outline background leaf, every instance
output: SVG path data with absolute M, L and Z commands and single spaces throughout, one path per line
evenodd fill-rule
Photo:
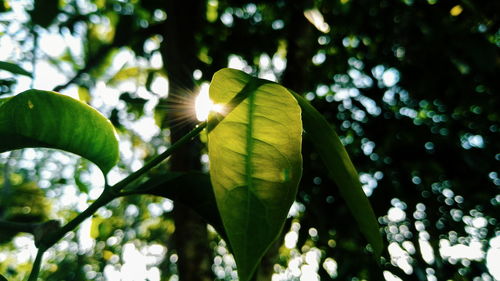
M 96 110 L 89 106 L 70 97 L 53 92 L 36 90 L 28 90 L 7 100 L 2 105 L 0 101 L 0 152 L 29 147 L 45 147 L 65 150 L 86 158 L 95 163 L 105 174 L 117 163 L 119 155 L 117 137 L 114 129 L 110 122 Z
M 24 75 L 25 76 L 32 77 L 32 74 L 16 64 L 2 61 L 0 61 L 0 70 L 4 70 L 10 72 L 14 74 Z
M 156 175 L 138 186 L 130 192 L 134 194 L 147 194 L 159 196 L 173 200 L 176 204 L 180 203 L 190 208 L 200 215 L 204 220 L 215 228 L 221 237 L 227 241 L 227 237 L 217 207 L 213 190 L 210 181 L 210 177 L 206 174 L 199 172 L 192 171 L 187 173 L 173 172 L 166 174 Z
M 265 81 L 256 83 L 261 85 L 250 93 L 247 98 L 234 107 L 225 117 L 218 125 L 209 132 L 208 139 L 211 179 L 219 211 L 236 260 L 240 280 L 250 280 L 262 257 L 281 231 L 289 209 L 295 198 L 302 171 L 301 142 L 302 124 L 300 118 L 300 108 L 291 94 L 283 86 Z M 222 69 L 214 75 L 210 88 L 210 97 L 215 104 L 227 105 L 250 83 L 261 80 L 250 76 L 241 71 L 230 69 Z
M 297 100 L 302 110 L 302 118 L 305 130 L 309 136 L 329 172 L 330 177 L 335 181 L 341 194 L 358 224 L 361 231 L 372 246 L 375 254 L 380 258 L 383 248 L 382 238 L 379 231 L 379 226 L 371 205 L 362 189 L 358 174 L 338 136 L 324 117 L 301 96 L 292 92 Z
M 0 192 L 3 196 L 0 196 L 0 219 L 2 220 L 21 223 L 40 223 L 49 219 L 51 210 L 51 202 L 45 195 L 45 189 L 40 188 L 35 182 L 23 182 L 16 184 L 11 181 L 7 185 L 3 185 L 0 188 Z M 8 242 L 12 240 L 18 232 L 7 229 L 3 229 L 0 232 L 0 244 Z

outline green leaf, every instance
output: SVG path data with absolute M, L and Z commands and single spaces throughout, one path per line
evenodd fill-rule
M 96 214 L 94 215 L 93 215 L 91 220 L 90 235 L 93 239 L 97 239 L 100 236 L 99 227 L 102 223 L 106 221 L 104 218 Z
M 211 185 L 209 175 L 194 171 L 185 173 L 175 172 L 170 172 L 152 177 L 129 192 L 123 194 L 147 194 L 159 196 L 173 200 L 176 204 L 180 203 L 190 208 L 202 217 L 204 220 L 215 228 L 220 236 L 227 241 L 227 237 L 218 211 L 213 190 Z
M 106 118 L 96 110 L 85 104 L 70 97 L 53 92 L 36 90 L 29 90 L 0 102 L 0 152 L 29 147 L 45 147 L 65 150 L 81 156 L 95 163 L 105 174 L 117 163 L 119 155 L 117 138 L 114 128 Z
M 4 0 L 0 0 L 0 13 L 7 12 L 5 11 L 10 11 L 11 9 L 11 8 L 8 2 Z M 1 277 L 0 279 L 1 281 Z
M 78 189 L 81 193 L 85 193 L 87 194 L 89 193 L 89 189 L 87 185 L 88 183 L 83 180 L 82 179 L 82 174 L 86 171 L 88 170 L 88 163 L 90 162 L 81 159 L 77 164 L 76 167 L 73 177 L 73 179 Z
M 295 198 L 302 171 L 301 142 L 302 126 L 300 108 L 290 92 L 285 88 L 272 82 L 254 78 L 240 71 L 231 69 L 222 69 L 215 74 L 210 85 L 210 97 L 215 104 L 235 106 L 231 111 L 222 109 L 223 119 L 214 127 L 209 127 L 208 142 L 211 180 L 220 214 L 237 264 L 240 280 L 247 281 L 251 279 L 262 257 L 270 246 L 278 237 L 282 229 L 289 209 Z M 233 98 L 243 94 L 244 99 L 235 103 Z
M 358 224 L 361 231 L 371 245 L 377 257 L 381 255 L 383 248 L 382 238 L 379 231 L 379 226 L 377 220 L 370 203 L 362 189 L 358 174 L 338 136 L 324 117 L 302 97 L 292 91 L 302 110 L 302 117 L 305 130 L 310 137 L 315 147 L 329 172 L 330 176 L 336 183 L 342 196 Z
M 32 77 L 32 74 L 21 67 L 13 63 L 6 62 L 2 61 L 0 61 L 0 70 L 4 70 L 10 72 L 14 74 L 22 75 L 30 77 Z
M 143 74 L 141 69 L 138 67 L 127 67 L 124 65 L 114 76 L 107 81 L 107 84 L 111 86 L 115 86 L 124 81 L 128 79 L 133 79 L 131 78 L 137 79 L 138 76 Z
M 4 276 L 0 275 L 0 281 L 8 281 Z

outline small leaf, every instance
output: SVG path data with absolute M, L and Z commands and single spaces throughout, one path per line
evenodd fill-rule
M 383 242 L 379 230 L 379 226 L 375 215 L 368 199 L 363 191 L 360 183 L 358 174 L 338 136 L 324 117 L 301 96 L 292 92 L 297 100 L 302 109 L 302 117 L 305 131 L 307 132 L 329 172 L 330 176 L 336 183 L 342 196 L 358 224 L 361 231 L 365 237 L 372 246 L 377 257 L 380 257 L 383 249 Z
M 92 96 L 88 88 L 79 86 L 81 87 L 78 87 L 78 96 L 80 101 L 85 103 L 89 104 L 92 98 Z
M 73 176 L 73 178 L 78 189 L 81 193 L 85 193 L 87 194 L 89 193 L 89 189 L 87 185 L 88 183 L 83 180 L 82 179 L 82 174 L 86 171 L 88 170 L 88 164 L 89 162 L 82 159 L 77 163 Z
M 143 70 L 138 67 L 127 67 L 124 65 L 114 76 L 107 81 L 107 84 L 111 86 L 115 86 L 122 82 L 132 78 L 137 79 L 141 74 L 142 76 L 142 71 Z
M 231 69 L 222 69 L 215 74 L 210 85 L 210 97 L 215 104 L 221 105 L 224 118 L 214 127 L 209 125 L 208 141 L 211 179 L 219 211 L 236 260 L 240 280 L 247 281 L 251 279 L 262 257 L 281 232 L 289 209 L 295 198 L 302 171 L 301 144 L 302 125 L 300 108 L 290 92 L 285 88 L 272 82 L 254 78 L 240 71 Z M 245 99 L 235 103 L 233 98 L 240 95 Z M 223 108 L 230 103 L 231 110 Z
M 92 217 L 91 222 L 90 233 L 90 237 L 94 239 L 96 239 L 100 236 L 99 227 L 102 223 L 106 221 L 106 219 L 105 219 L 100 216 L 96 214 L 93 216 Z
M 110 122 L 96 110 L 85 104 L 70 97 L 53 92 L 36 90 L 28 90 L 16 96 L 7 99 L 0 103 L 0 152 L 29 147 L 44 147 L 60 149 L 77 154 L 95 163 L 105 174 L 117 163 L 119 155 L 117 137 L 114 129 Z
M 10 72 L 14 74 L 22 75 L 30 77 L 32 77 L 32 74 L 16 64 L 2 61 L 0 61 L 0 70 L 4 70 Z

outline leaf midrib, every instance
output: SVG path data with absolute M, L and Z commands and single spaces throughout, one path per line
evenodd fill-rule
M 246 144 L 245 167 L 245 174 L 247 186 L 247 204 L 246 209 L 247 209 L 245 221 L 246 223 L 245 229 L 245 233 L 249 233 L 248 232 L 250 217 L 250 213 L 249 211 L 251 207 L 250 205 L 251 201 L 250 199 L 251 193 L 253 189 L 253 181 L 252 177 L 253 173 L 252 160 L 251 162 L 254 142 L 253 137 L 253 126 L 254 120 L 255 102 L 256 88 L 254 91 L 248 95 L 248 122 L 246 136 Z M 244 239 L 244 251 L 243 255 L 246 259 L 247 251 L 247 239 Z
M 246 180 L 248 184 L 248 191 L 253 187 L 252 174 L 253 170 L 251 161 L 254 141 L 253 140 L 253 125 L 254 121 L 255 101 L 255 92 L 249 95 L 248 100 L 248 122 L 246 136 L 246 147 L 245 164 Z

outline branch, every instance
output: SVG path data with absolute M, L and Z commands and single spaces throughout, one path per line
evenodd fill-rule
M 93 68 L 98 65 L 109 52 L 114 48 L 118 48 L 122 45 L 128 44 L 132 37 L 127 37 L 130 39 L 125 43 L 119 45 L 114 42 L 110 44 L 99 47 L 101 48 L 91 57 L 90 57 L 84 68 L 80 69 L 70 80 L 63 84 L 57 86 L 53 88 L 53 91 L 58 92 L 66 88 L 77 81 L 82 75 L 88 73 Z M 148 37 L 153 34 L 157 34 L 161 32 L 164 27 L 162 22 L 157 24 L 151 25 L 147 28 L 141 30 L 139 35 Z
M 38 245 L 39 248 L 43 248 L 47 249 L 51 247 L 67 233 L 74 229 L 82 222 L 86 219 L 90 217 L 101 207 L 105 205 L 117 197 L 118 196 L 113 195 L 109 189 L 105 189 L 98 199 L 91 204 L 86 210 L 81 213 L 76 217 L 61 228 L 57 229 L 58 230 L 51 232 L 47 232 L 42 238 L 41 236 Z
M 181 138 L 173 144 L 165 151 L 151 160 L 147 163 L 141 168 L 110 188 L 114 191 L 112 192 L 117 194 L 125 187 L 129 184 L 143 176 L 147 172 L 167 158 L 175 151 L 181 146 L 189 141 L 196 136 L 207 126 L 207 122 L 203 122 Z
M 44 254 L 46 250 L 45 248 L 39 248 L 31 271 L 29 276 L 28 281 L 35 281 L 38 279 L 39 271 L 40 273 L 41 264 L 43 257 Z
M 112 45 L 104 45 L 91 57 L 89 59 L 84 68 L 78 70 L 76 74 L 68 81 L 64 84 L 59 85 L 53 88 L 53 91 L 58 92 L 66 88 L 77 81 L 82 75 L 88 72 L 93 68 L 112 50 L 114 46 Z

